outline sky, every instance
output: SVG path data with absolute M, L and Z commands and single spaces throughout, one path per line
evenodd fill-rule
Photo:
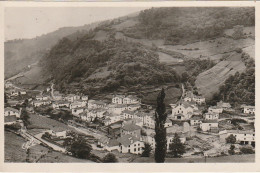
M 82 26 L 82 25 L 104 20 L 111 19 L 140 11 L 146 8 L 128 7 L 115 7 L 111 8 L 105 7 L 68 7 L 9 7 L 5 9 L 5 40 L 10 40 L 22 38 L 33 38 L 56 30 L 62 27 L 75 26 Z

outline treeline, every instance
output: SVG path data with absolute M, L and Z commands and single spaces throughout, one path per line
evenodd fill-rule
M 255 63 L 253 59 L 249 57 L 249 55 L 245 53 L 242 54 L 242 59 L 247 67 L 245 72 L 241 73 L 236 72 L 236 74 L 229 77 L 221 87 L 220 85 L 219 92 L 215 94 L 214 93 L 213 99 L 209 103 L 214 104 L 218 101 L 223 100 L 229 102 L 233 105 L 235 106 L 240 104 L 255 105 Z
M 255 9 L 250 7 L 242 8 L 217 7 L 212 8 L 198 7 L 165 7 L 161 8 L 153 8 L 141 11 L 138 17 L 140 24 L 135 25 L 135 26 L 124 31 L 126 35 L 136 38 L 161 39 L 165 39 L 165 44 L 186 44 L 190 42 L 216 37 L 221 35 L 225 29 L 230 29 L 237 25 L 251 26 L 255 26 Z

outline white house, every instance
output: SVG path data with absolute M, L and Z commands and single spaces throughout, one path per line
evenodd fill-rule
M 104 121 L 104 122 L 106 126 L 119 121 L 121 120 L 121 115 L 119 114 L 110 113 L 109 115 L 106 115 L 106 117 Z
M 85 107 L 86 105 L 86 103 L 84 102 L 77 101 L 70 104 L 70 109 L 82 107 Z
M 216 120 L 206 120 L 202 121 L 202 123 L 200 125 L 201 130 L 202 128 L 202 131 L 210 131 L 215 132 L 218 128 L 218 121 Z
M 123 98 L 123 104 L 140 104 L 141 102 L 139 98 L 135 96 L 131 95 L 126 96 L 128 97 Z
M 154 129 L 155 127 L 155 119 L 153 115 L 149 114 L 144 114 L 143 119 L 143 125 L 150 128 Z
M 220 132 L 219 131 L 219 135 L 222 142 L 224 142 L 226 138 L 232 134 L 232 135 L 236 137 L 236 142 L 242 144 L 248 144 L 255 145 L 255 132 L 250 130 L 225 130 Z
M 49 99 L 49 97 L 48 96 L 38 95 L 38 97 L 37 95 L 35 99 L 39 101 L 45 101 Z
M 138 102 L 137 104 L 129 104 L 127 105 L 127 109 L 131 111 L 135 111 L 141 108 L 141 106 Z
M 135 112 L 133 111 L 125 110 L 123 111 L 122 112 L 122 118 L 125 119 L 129 118 L 133 119 L 135 115 Z
M 61 101 L 56 101 L 52 103 L 53 110 L 54 109 L 59 109 L 63 107 L 69 108 L 70 107 L 70 103 L 69 102 L 60 100 Z
M 113 104 L 115 105 L 110 105 L 109 108 L 110 112 L 117 114 L 121 114 L 124 110 L 127 110 L 127 105 L 123 104 Z
M 167 118 L 165 123 L 165 127 L 171 127 L 173 125 L 171 120 Z
M 223 108 L 221 107 L 216 106 L 212 106 L 208 108 L 208 112 L 211 113 L 218 113 L 218 114 L 223 112 Z
M 144 145 L 144 142 L 140 141 L 139 139 L 134 136 L 130 135 L 124 135 L 120 137 L 116 140 L 119 142 L 120 148 L 120 152 L 123 153 L 142 154 Z
M 53 99 L 56 100 L 62 100 L 63 98 L 63 94 L 59 93 L 58 91 L 54 91 L 52 97 L 53 95 Z
M 51 104 L 51 101 L 49 100 L 36 100 L 32 102 L 32 105 L 35 107 L 37 107 L 49 105 Z
M 207 120 L 215 120 L 219 119 L 219 114 L 218 113 L 210 112 L 209 113 L 205 113 L 204 115 L 204 119 Z
M 155 134 L 154 133 L 150 133 L 152 134 L 148 134 L 147 136 L 142 136 L 142 141 L 151 145 L 152 149 L 155 149 L 155 139 L 154 138 Z
M 194 110 L 198 108 L 195 107 L 197 106 L 191 105 L 187 102 L 184 102 L 180 101 L 179 103 L 175 105 L 176 104 L 170 104 L 170 105 L 172 108 L 172 113 L 171 117 L 178 120 L 185 120 L 190 119 L 193 114 Z
M 63 131 L 52 131 L 51 135 L 57 137 L 62 138 L 66 138 L 67 136 L 67 131 L 65 130 Z
M 88 103 L 88 109 L 104 108 L 106 108 L 107 104 L 105 102 L 96 100 L 89 100 Z
M 8 107 L 4 109 L 4 116 L 13 116 L 13 115 L 17 117 L 15 118 L 20 118 L 21 114 L 21 111 L 18 110 L 10 107 Z
M 78 95 L 72 94 L 70 94 L 66 96 L 65 99 L 70 102 L 74 102 L 78 100 L 80 100 L 80 96 Z
M 246 114 L 255 114 L 255 106 L 244 106 L 243 112 Z
M 198 116 L 193 116 L 190 120 L 190 125 L 193 126 L 197 126 L 201 124 L 202 122 L 202 117 Z
M 205 98 L 201 96 L 198 96 L 194 95 L 193 99 L 194 103 L 195 101 L 196 103 L 201 105 L 201 104 L 205 103 Z
M 114 95 L 112 99 L 112 103 L 117 104 L 123 104 L 123 99 L 126 97 L 123 95 Z

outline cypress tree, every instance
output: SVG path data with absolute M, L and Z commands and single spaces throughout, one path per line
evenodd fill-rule
M 166 153 L 167 147 L 166 133 L 165 122 L 167 117 L 165 104 L 164 103 L 165 93 L 163 87 L 161 91 L 158 95 L 157 100 L 157 106 L 155 114 L 155 140 L 156 144 L 155 147 L 155 162 L 159 163 L 163 163 L 165 160 Z

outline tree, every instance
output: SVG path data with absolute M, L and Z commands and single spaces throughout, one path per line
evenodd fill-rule
M 176 156 L 176 158 L 181 156 L 182 155 L 187 151 L 185 151 L 185 147 L 184 145 L 181 141 L 177 133 L 175 133 L 174 138 L 172 142 L 169 146 L 170 154 L 172 154 L 175 158 Z
M 30 118 L 25 108 L 22 108 L 21 113 L 21 121 L 22 119 L 25 127 L 26 125 L 26 127 L 30 124 L 29 119 Z
M 72 132 L 71 135 L 70 133 L 71 138 L 67 138 L 64 142 L 63 144 L 66 148 L 68 152 L 71 152 L 73 156 L 78 158 L 85 159 L 90 157 L 90 152 L 91 154 L 92 147 L 91 145 L 87 143 L 86 139 L 79 135 Z
M 152 152 L 152 148 L 150 144 L 149 143 L 145 143 L 143 149 L 142 157 L 149 157 L 150 155 L 151 150 Z
M 226 138 L 226 143 L 228 143 L 235 144 L 236 140 L 236 137 L 232 134 Z
M 235 150 L 235 146 L 233 144 L 230 146 L 230 150 L 228 150 L 228 152 L 230 155 L 234 155 L 235 153 L 234 148 Z
M 113 153 L 109 153 L 102 159 L 103 163 L 114 163 L 118 162 L 118 160 L 114 154 Z
M 156 141 L 155 150 L 155 161 L 158 163 L 163 163 L 165 160 L 167 146 L 166 133 L 165 122 L 167 117 L 165 104 L 164 103 L 165 93 L 163 87 L 161 91 L 158 95 L 157 100 L 157 106 L 155 114 L 155 143 Z

